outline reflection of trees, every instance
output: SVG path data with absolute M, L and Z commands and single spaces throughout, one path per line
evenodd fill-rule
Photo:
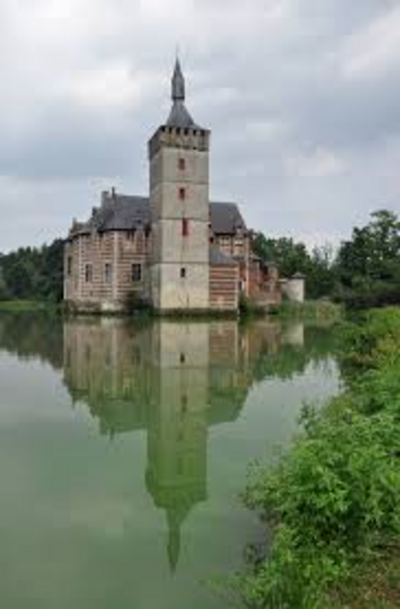
M 330 326 L 310 325 L 304 327 L 304 340 L 301 345 L 297 344 L 290 339 L 293 335 L 293 326 L 282 330 L 280 348 L 272 354 L 268 343 L 264 343 L 260 351 L 259 356 L 253 370 L 255 380 L 260 381 L 266 378 L 277 377 L 283 380 L 291 379 L 295 375 L 304 373 L 308 365 L 312 362 L 316 364 L 326 360 L 332 352 L 333 348 L 333 338 L 332 329 Z M 290 332 L 292 336 L 285 334 L 285 330 Z
M 57 315 L 33 313 L 14 314 L 8 313 L 1 313 L 0 318 L 0 350 L 5 350 L 22 358 L 38 357 L 44 361 L 48 361 L 54 368 L 59 369 L 63 367 L 63 328 L 62 319 Z

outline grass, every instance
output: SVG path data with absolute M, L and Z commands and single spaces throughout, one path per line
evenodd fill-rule
M 335 321 L 340 319 L 343 314 L 343 310 L 341 306 L 328 300 L 318 300 L 314 301 L 310 300 L 303 303 L 299 303 L 286 301 L 270 310 L 270 314 L 275 314 L 279 317 L 285 319 L 299 319 L 306 320 L 329 321 Z
M 6 300 L 4 301 L 0 301 L 0 312 L 13 313 L 17 313 L 46 312 L 50 310 L 55 310 L 56 306 L 55 304 L 46 302 L 39 301 L 25 300 Z

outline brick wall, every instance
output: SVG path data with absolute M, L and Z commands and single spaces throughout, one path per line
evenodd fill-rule
M 219 266 L 210 266 L 210 305 L 212 310 L 227 310 L 236 311 L 238 308 L 238 283 L 239 279 L 237 266 Z
M 134 232 L 122 231 L 115 231 L 104 233 L 91 233 L 72 236 L 65 249 L 65 272 L 64 293 L 66 302 L 74 303 L 83 308 L 120 308 L 124 305 L 131 294 L 135 293 L 144 297 L 148 296 L 149 288 L 148 283 L 150 248 L 150 239 L 143 229 Z M 140 265 L 140 277 L 133 277 L 133 265 Z

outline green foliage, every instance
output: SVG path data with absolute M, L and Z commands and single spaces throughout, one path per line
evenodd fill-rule
M 306 276 L 307 280 L 307 293 L 309 298 L 318 298 L 329 295 L 333 292 L 334 286 L 334 275 L 332 269 L 334 258 L 334 251 L 329 245 L 319 248 L 314 248 L 310 254 L 305 245 L 290 238 L 267 239 L 262 233 L 258 233 L 255 238 L 253 244 L 253 251 L 266 263 L 273 261 L 277 264 L 283 277 L 292 277 L 295 273 L 300 272 Z
M 376 548 L 392 540 L 400 541 L 400 390 L 399 369 L 400 309 L 389 309 L 368 313 L 362 322 L 348 329 L 345 337 L 346 353 L 350 356 L 358 354 L 356 365 L 348 369 L 348 389 L 319 412 L 309 408 L 304 414 L 304 432 L 291 450 L 272 470 L 259 465 L 251 473 L 245 497 L 248 506 L 260 512 L 275 533 L 269 554 L 251 562 L 250 572 L 239 578 L 239 590 L 248 607 L 281 607 L 297 609 L 325 609 L 330 606 L 333 587 L 350 577 L 358 564 Z
M 303 273 L 306 277 L 307 298 L 314 299 L 328 296 L 344 303 L 353 309 L 364 309 L 400 303 L 400 221 L 396 214 L 387 210 L 373 212 L 370 223 L 363 227 L 355 227 L 350 240 L 342 243 L 337 252 L 328 245 L 308 251 L 305 245 L 290 238 L 267 239 L 263 234 L 257 233 L 253 243 L 254 252 L 265 262 L 274 261 L 278 266 L 283 277 L 291 277 L 297 272 Z
M 0 300 L 40 300 L 54 302 L 58 302 L 62 299 L 63 277 L 63 240 L 57 239 L 50 246 L 46 245 L 40 248 L 21 248 L 9 254 L 0 256 Z
M 259 306 L 252 300 L 242 293 L 240 293 L 239 300 L 239 309 L 241 320 L 251 317 L 260 316 L 265 316 L 265 309 Z
M 386 210 L 381 210 L 372 214 L 372 219 L 367 226 L 360 228 L 354 228 L 351 240 L 343 243 L 339 251 L 336 265 L 338 278 L 337 296 L 351 307 L 360 309 L 400 303 L 400 221 L 394 213 Z
M 328 300 L 322 299 L 317 301 L 311 301 L 309 300 L 303 303 L 299 303 L 286 301 L 277 307 L 272 309 L 271 312 L 277 314 L 281 318 L 286 318 L 290 319 L 297 318 L 302 320 L 335 321 L 341 318 L 342 314 L 342 310 L 339 305 Z

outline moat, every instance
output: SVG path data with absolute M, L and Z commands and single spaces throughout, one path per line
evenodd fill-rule
M 0 533 L 0 608 L 19 609 L 223 609 L 227 603 L 212 592 L 206 582 L 216 576 L 224 576 L 241 566 L 245 544 L 259 536 L 259 524 L 241 504 L 239 494 L 244 489 L 247 466 L 252 459 L 274 459 L 280 446 L 288 446 L 294 434 L 303 401 L 320 401 L 338 391 L 339 373 L 333 354 L 334 335 L 329 327 L 263 320 L 241 327 L 235 321 L 193 322 L 158 321 L 139 324 L 118 319 L 88 319 L 64 321 L 50 317 L 0 315 Z

